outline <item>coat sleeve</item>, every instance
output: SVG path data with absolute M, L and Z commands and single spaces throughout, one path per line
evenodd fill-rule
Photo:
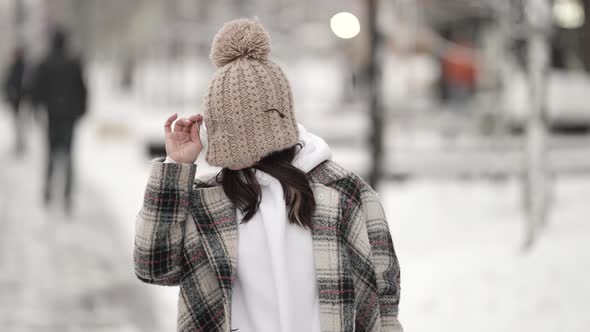
M 183 245 L 185 234 L 185 226 L 190 206 L 190 199 L 197 165 L 165 163 L 154 161 L 144 197 L 143 205 L 137 217 L 136 226 L 134 257 L 135 272 L 138 278 L 147 283 L 162 285 L 178 285 L 182 279 L 183 269 Z
M 402 326 L 398 319 L 398 311 L 400 299 L 400 268 L 393 244 L 392 238 L 382 205 L 378 196 L 366 183 L 361 193 L 361 199 L 371 251 L 371 256 L 375 271 L 377 281 L 381 319 L 381 327 L 383 332 L 399 332 L 403 331 Z

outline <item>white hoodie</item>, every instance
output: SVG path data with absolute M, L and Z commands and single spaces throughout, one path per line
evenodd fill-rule
M 240 332 L 320 332 L 320 320 L 319 301 L 311 231 L 299 226 L 289 223 L 282 187 L 278 180 L 267 174 L 256 170 L 256 177 L 261 187 L 262 197 L 258 211 L 250 221 L 238 225 L 239 232 L 237 273 L 232 290 L 232 302 L 231 325 L 232 330 Z M 307 173 L 322 162 L 331 158 L 330 148 L 324 140 L 306 131 L 304 127 L 299 125 L 300 141 L 303 145 L 292 165 Z M 237 209 L 238 222 L 242 220 L 243 214 Z
M 232 290 L 231 330 L 239 332 L 320 332 L 320 323 L 319 298 L 314 260 L 312 237 L 310 230 L 288 223 L 287 210 L 282 187 L 278 180 L 257 169 L 256 176 L 261 188 L 262 199 L 257 212 L 248 222 L 239 225 L 237 273 Z M 306 173 L 324 161 L 332 158 L 331 150 L 323 139 L 306 131 L 299 123 L 299 140 L 303 145 L 292 164 Z M 241 221 L 244 215 L 236 208 L 237 223 Z M 171 158 L 167 157 L 165 162 L 175 162 Z

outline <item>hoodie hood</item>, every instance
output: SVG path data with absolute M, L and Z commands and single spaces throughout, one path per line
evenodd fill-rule
M 332 158 L 332 153 L 329 146 L 322 138 L 311 133 L 306 130 L 302 124 L 298 124 L 299 134 L 299 140 L 303 146 L 292 163 L 294 166 L 307 173 L 323 162 Z
M 323 162 L 332 158 L 332 153 L 330 147 L 322 138 L 307 131 L 303 125 L 298 124 L 299 140 L 302 146 L 292 163 L 292 165 L 306 173 L 307 173 Z M 269 175 L 259 170 L 256 170 L 256 176 L 260 185 L 267 185 L 274 180 L 277 181 Z

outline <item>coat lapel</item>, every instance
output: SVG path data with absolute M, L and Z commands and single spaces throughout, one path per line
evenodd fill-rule
M 354 331 L 354 289 L 350 264 L 347 263 L 348 257 L 345 250 L 339 221 L 340 207 L 340 195 L 334 190 L 316 183 L 312 185 L 317 205 L 313 220 L 312 236 L 313 240 L 315 265 L 319 295 L 320 309 L 320 323 L 323 331 Z
M 222 331 L 229 331 L 229 319 L 231 312 L 231 289 L 237 267 L 238 231 L 234 206 L 223 192 L 222 187 L 218 187 L 204 188 L 199 190 L 200 194 L 193 199 L 193 204 L 196 205 L 194 211 L 199 211 L 200 215 L 194 217 L 197 228 L 202 237 L 203 245 L 209 261 L 217 277 L 224 301 L 224 317 L 220 317 Z

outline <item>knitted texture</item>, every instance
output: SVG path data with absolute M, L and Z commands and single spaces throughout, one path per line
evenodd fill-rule
M 212 61 L 218 68 L 211 81 L 208 92 L 204 99 L 204 121 L 206 125 L 209 145 L 206 154 L 206 159 L 209 164 L 222 167 L 245 167 L 253 164 L 272 152 L 282 150 L 295 145 L 298 141 L 298 130 L 294 110 L 292 93 L 288 79 L 280 67 L 270 60 L 270 37 L 258 20 L 248 19 L 238 19 L 225 24 L 214 38 L 210 56 Z

